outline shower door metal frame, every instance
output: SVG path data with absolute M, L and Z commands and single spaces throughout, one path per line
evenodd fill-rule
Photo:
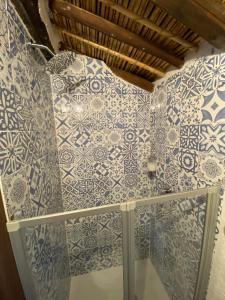
M 127 272 L 128 268 L 128 258 L 127 253 L 129 253 L 129 248 L 128 239 L 129 233 L 126 232 L 127 228 L 127 218 L 126 203 L 121 204 L 117 203 L 118 204 L 105 205 L 105 206 L 89 208 L 89 209 L 76 210 L 67 212 L 51 214 L 43 216 L 24 219 L 15 221 L 11 221 L 7 222 L 7 229 L 9 233 L 11 243 L 21 281 L 24 291 L 25 296 L 27 300 L 37 300 L 38 298 L 36 294 L 32 277 L 31 271 L 28 265 L 26 257 L 24 248 L 25 242 L 21 232 L 23 228 L 52 223 L 54 222 L 65 221 L 71 219 L 91 216 L 118 211 L 122 212 L 121 213 L 122 221 L 121 227 L 122 231 L 123 245 L 122 243 L 123 251 L 123 290 L 124 300 L 132 300 L 129 297 L 129 289 L 128 285 L 129 281 L 129 273 Z
M 218 216 L 219 196 L 220 186 L 216 185 L 211 187 L 190 191 L 167 194 L 159 196 L 151 197 L 140 199 L 134 201 L 128 202 L 128 206 L 127 210 L 130 215 L 130 223 L 134 227 L 135 221 L 134 208 L 140 206 L 146 206 L 152 204 L 158 204 L 173 200 L 177 200 L 189 197 L 196 197 L 205 195 L 207 196 L 206 205 L 206 209 L 202 247 L 201 255 L 199 264 L 197 281 L 194 295 L 193 300 L 205 300 L 208 284 L 212 260 L 217 221 Z M 135 294 L 135 243 L 132 237 L 129 242 L 129 247 L 134 250 L 130 250 L 131 256 L 129 256 L 128 271 L 132 270 L 130 277 L 133 277 L 129 280 L 134 283 L 131 288 L 132 296 L 133 297 L 128 299 L 134 300 Z M 133 227 L 129 232 L 135 232 Z
M 134 224 L 135 218 L 134 209 L 139 206 L 146 206 L 151 204 L 190 197 L 195 197 L 203 195 L 208 195 L 205 222 L 205 228 L 203 237 L 202 248 L 199 270 L 194 299 L 192 300 L 204 300 L 207 288 L 209 275 L 212 258 L 214 243 L 214 239 L 216 228 L 217 215 L 219 202 L 219 186 L 212 187 L 196 190 L 163 195 L 159 196 L 151 197 L 120 203 L 85 209 L 47 215 L 43 216 L 24 219 L 16 221 L 8 221 L 7 226 L 16 262 L 23 288 L 25 293 L 26 299 L 33 300 L 37 299 L 30 270 L 25 256 L 24 245 L 24 241 L 21 233 L 21 229 L 27 227 L 50 223 L 58 221 L 65 221 L 70 219 L 96 215 L 110 212 L 121 211 L 122 218 L 123 258 L 123 278 L 124 300 L 135 300 L 135 245 Z
M 206 214 L 204 228 L 204 233 L 203 238 L 201 255 L 198 273 L 198 277 L 195 290 L 194 300 L 205 300 L 207 290 L 209 281 L 210 271 L 212 263 L 213 252 L 215 241 L 215 236 L 217 224 L 218 215 L 218 211 L 220 200 L 220 187 L 218 186 L 216 187 L 208 188 L 208 197 Z

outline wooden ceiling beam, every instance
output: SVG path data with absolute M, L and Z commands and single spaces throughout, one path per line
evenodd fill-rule
M 182 2 L 175 0 L 152 0 L 154 3 L 166 11 L 195 32 L 197 33 L 215 47 L 219 49 L 225 49 L 225 25 L 216 15 L 215 8 L 213 13 L 206 8 L 206 4 L 204 4 L 204 1 L 196 0 L 183 0 Z M 209 0 L 205 2 L 209 4 Z M 212 4 L 214 5 L 215 0 Z
M 165 73 L 144 63 L 125 55 L 106 47 L 91 41 L 72 33 L 58 27 L 58 29 L 61 33 L 62 35 L 64 34 L 79 41 L 97 49 L 105 52 L 108 54 L 115 56 L 123 60 L 127 61 L 127 62 L 140 68 L 148 71 L 153 74 L 159 76 L 157 77 L 162 77 L 166 74 Z
M 151 92 L 154 90 L 154 86 L 153 83 L 141 77 L 117 68 L 111 67 L 110 68 L 115 75 L 130 83 L 139 87 L 150 92 Z
M 183 60 L 170 53 L 166 50 L 160 48 L 153 43 L 144 39 L 138 35 L 123 28 L 97 15 L 91 13 L 74 5 L 64 1 L 60 0 L 51 0 L 51 7 L 52 11 L 58 14 L 71 19 L 109 35 L 114 38 L 123 42 L 152 55 L 161 59 L 177 67 L 181 67 L 183 64 Z
M 225 21 L 225 3 L 221 3 L 223 2 L 220 0 L 213 0 L 215 1 L 209 0 L 195 0 L 196 2 L 209 12 L 211 13 L 222 22 L 224 23 Z
M 132 20 L 140 24 L 145 26 L 150 29 L 156 32 L 162 36 L 169 39 L 174 41 L 185 47 L 193 50 L 197 50 L 197 46 L 194 44 L 174 34 L 167 30 L 162 28 L 150 20 L 146 18 L 142 17 L 128 9 L 122 6 L 111 0 L 98 0 L 101 2 L 127 17 Z

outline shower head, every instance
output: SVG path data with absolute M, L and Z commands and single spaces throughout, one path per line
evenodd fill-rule
M 29 42 L 27 43 L 26 44 L 26 45 L 34 48 L 37 48 L 45 50 L 53 57 L 56 55 L 46 46 L 41 44 L 40 44 Z

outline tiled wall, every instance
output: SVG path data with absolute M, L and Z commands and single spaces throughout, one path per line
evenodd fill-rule
M 64 222 L 56 222 L 54 223 L 44 224 L 22 228 L 21 236 L 24 240 L 24 253 L 26 257 L 29 270 L 27 275 L 31 277 L 36 294 L 38 300 L 48 299 L 51 300 L 68 300 L 70 288 L 69 260 L 67 248 L 67 244 L 65 230 L 65 226 Z
M 123 261 L 122 234 L 122 215 L 121 211 L 116 211 L 114 212 L 101 214 L 94 216 L 85 217 L 78 219 L 74 219 L 67 221 L 66 225 L 67 239 L 70 267 L 70 275 L 73 276 L 81 275 L 87 273 L 122 265 Z
M 148 177 L 146 168 L 148 159 L 151 140 L 150 105 L 149 93 L 130 84 L 115 76 L 101 61 L 83 56 L 65 53 L 53 60 L 49 68 L 50 72 L 55 73 L 51 76 L 52 82 L 57 139 L 62 186 L 62 190 L 64 210 L 71 210 L 79 208 L 85 208 L 123 201 L 132 198 L 143 197 L 151 194 L 152 185 Z M 68 67 L 61 71 L 62 65 Z
M 157 203 L 151 204 L 147 207 L 137 207 L 135 210 L 135 236 L 137 256 L 142 258 L 150 257 L 151 261 L 155 268 L 167 292 L 169 299 L 178 300 L 193 300 L 198 273 L 198 269 L 201 255 L 202 240 L 204 231 L 204 219 L 206 211 L 206 206 L 207 196 L 199 197 L 187 197 L 174 200 L 165 201 L 162 203 Z
M 10 3 L 0 0 L 0 171 L 7 211 L 10 218 L 21 218 L 45 214 L 52 212 L 97 206 L 150 195 L 154 188 L 147 175 L 147 161 L 151 152 L 156 153 L 158 161 L 157 184 L 159 192 L 165 187 L 165 182 L 176 191 L 203 187 L 221 181 L 224 185 L 225 173 L 224 169 L 225 161 L 225 114 L 224 110 L 225 94 L 225 55 L 217 55 L 194 60 L 185 65 L 182 70 L 161 81 L 152 95 L 117 78 L 101 61 L 73 54 L 59 55 L 49 63 L 47 70 L 51 73 L 57 141 L 56 148 L 54 121 L 49 77 L 45 71 L 45 63 L 40 53 L 26 47 L 25 44 L 30 38 Z M 104 268 L 121 263 L 121 233 L 118 218 L 116 214 L 109 218 L 104 216 L 91 221 L 68 222 L 67 229 L 71 275 L 85 273 L 91 270 Z M 40 284 L 37 288 L 47 293 L 51 291 L 52 298 L 57 297 L 57 284 L 55 280 L 66 276 L 65 269 L 55 267 L 51 262 L 59 263 L 67 259 L 64 224 L 55 228 L 47 225 L 27 231 L 26 238 L 32 271 L 35 272 Z M 221 258 L 225 244 L 222 226 L 224 218 L 221 214 L 219 228 L 220 232 L 216 246 L 210 283 L 208 299 L 222 300 L 224 296 L 223 291 L 214 288 L 225 275 Z M 62 237 L 62 248 L 57 242 L 57 235 Z M 63 204 L 61 199 L 60 176 L 62 183 Z M 51 249 L 50 256 L 46 255 L 46 249 Z M 79 231 L 79 239 L 72 233 Z M 144 242 L 139 251 L 144 250 L 146 246 Z M 59 155 L 60 175 L 59 171 L 57 153 Z M 156 110 L 151 109 L 156 101 Z M 43 278 L 48 278 L 47 285 Z M 192 255 L 191 247 L 188 255 Z
M 25 45 L 31 38 L 29 35 L 10 2 L 1 0 L 0 3 L 0 45 L 0 172 L 3 189 L 3 194 L 6 204 L 9 218 L 13 219 L 42 215 L 47 213 L 61 211 L 62 207 L 55 133 L 54 118 L 51 95 L 51 88 L 49 76 L 45 71 L 45 61 L 40 52 L 32 49 Z
M 150 195 L 153 187 L 147 175 L 146 167 L 149 156 L 151 134 L 149 93 L 134 86 L 113 75 L 111 71 L 101 61 L 67 52 L 63 54 L 58 55 L 49 62 L 48 69 L 51 74 L 57 137 L 62 186 L 62 190 L 64 210 L 72 210 L 125 201 L 129 198 L 136 198 Z M 70 268 L 73 276 L 122 264 L 122 234 L 121 215 L 117 213 L 67 222 L 67 239 L 69 248 Z
M 0 173 L 4 199 L 9 219 L 18 219 L 62 211 L 62 203 L 54 121 L 50 79 L 45 70 L 45 61 L 40 52 L 27 47 L 25 43 L 31 39 L 24 26 L 10 2 L 4 0 L 0 0 Z M 25 244 L 24 249 L 31 272 L 30 276 L 34 279 L 35 288 L 38 299 L 66 299 L 69 291 L 67 277 L 69 268 L 65 237 L 65 224 L 52 225 L 48 223 L 34 228 L 24 229 Z
M 156 108 L 153 113 L 155 120 L 155 124 L 154 128 L 155 136 L 154 146 L 158 162 L 158 169 L 157 174 L 159 191 L 166 185 L 162 182 L 166 182 L 174 191 L 194 189 L 208 186 L 220 182 L 224 187 L 225 179 L 225 54 L 219 54 L 192 60 L 186 63 L 182 70 L 176 72 L 172 72 L 168 78 L 161 80 L 156 87 L 155 91 L 151 96 L 151 101 L 156 103 Z M 223 253 L 225 245 L 224 231 L 225 219 L 225 213 L 223 208 L 218 227 L 219 231 L 216 244 L 208 295 L 208 299 L 222 300 L 225 296 L 224 291 L 218 283 L 225 279 Z

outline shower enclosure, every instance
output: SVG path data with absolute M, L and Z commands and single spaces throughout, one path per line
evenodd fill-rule
M 8 222 L 7 225 L 17 265 L 24 290 L 27 299 L 73 299 L 82 300 L 93 299 L 104 300 L 108 299 L 127 300 L 149 300 L 184 299 L 203 300 L 206 293 L 213 249 L 219 198 L 219 186 L 191 191 L 151 197 L 120 203 L 85 209 L 54 214 Z

